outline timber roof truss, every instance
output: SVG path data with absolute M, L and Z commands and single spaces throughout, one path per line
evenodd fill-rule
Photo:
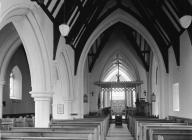
M 173 47 L 176 59 L 177 65 L 180 65 L 180 47 L 179 36 L 183 33 L 184 29 L 179 25 L 179 19 L 182 15 L 191 13 L 192 7 L 192 3 L 188 0 L 128 0 L 30 0 L 32 1 L 36 1 L 41 7 L 53 23 L 54 25 L 54 59 L 55 59 L 56 52 L 59 39 L 60 38 L 59 25 L 63 23 L 70 25 L 70 32 L 66 38 L 66 42 L 72 47 L 75 52 L 75 69 L 74 73 L 76 74 L 77 69 L 80 57 L 86 42 L 91 34 L 102 21 L 109 15 L 114 11 L 119 8 L 125 11 L 134 16 L 137 20 L 141 22 L 151 34 L 155 40 L 163 57 L 167 72 L 168 72 L 168 51 L 169 47 Z M 88 56 L 90 60 L 89 61 L 89 70 L 91 71 L 105 43 L 106 42 L 102 40 L 107 40 L 109 32 L 104 32 L 107 33 L 100 36 L 100 43 L 97 42 L 98 40 L 94 43 L 95 48 L 92 47 Z M 149 50 L 142 50 L 139 43 L 135 42 L 138 47 L 137 51 L 139 55 L 143 62 L 144 66 L 148 69 L 148 64 L 146 56 Z M 135 40 L 134 35 L 127 37 L 133 41 Z M 93 54 L 94 48 L 96 50 Z

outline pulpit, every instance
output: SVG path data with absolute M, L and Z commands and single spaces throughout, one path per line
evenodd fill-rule
M 139 98 L 141 99 L 137 99 L 136 104 L 136 115 L 139 116 L 150 116 L 150 103 L 146 102 L 144 98 Z

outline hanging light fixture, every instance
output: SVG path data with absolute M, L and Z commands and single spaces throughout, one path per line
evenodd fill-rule
M 62 36 L 64 36 L 64 37 L 68 35 L 70 30 L 70 29 L 69 25 L 65 24 L 61 24 L 60 26 L 59 24 L 59 30 Z
M 186 29 L 191 25 L 192 20 L 192 16 L 190 15 L 186 15 L 182 16 L 179 20 L 180 23 L 183 28 Z
M 65 14 L 66 10 L 65 11 L 66 7 L 65 9 L 65 3 L 64 1 L 63 6 L 64 10 L 62 11 L 64 12 L 63 15 L 64 20 L 62 24 L 59 25 L 59 30 L 62 36 L 65 37 L 69 34 L 70 28 L 68 24 L 66 24 L 66 15 L 65 17 L 66 12 Z

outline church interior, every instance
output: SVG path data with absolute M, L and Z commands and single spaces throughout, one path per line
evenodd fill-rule
M 192 0 L 69 0 L 0 0 L 0 131 L 0 139 L 5 140 L 109 140 L 192 140 L 192 100 L 192 18 Z

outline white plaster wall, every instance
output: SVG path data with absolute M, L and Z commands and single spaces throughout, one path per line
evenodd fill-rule
M 74 54 L 73 51 L 70 50 L 73 49 L 69 46 L 65 44 L 65 40 L 62 36 L 59 41 L 56 57 L 54 68 L 54 78 L 55 76 L 53 90 L 54 91 L 53 98 L 53 106 L 52 104 L 53 110 L 53 118 L 56 119 L 69 119 L 71 118 L 72 108 L 73 90 L 73 77 L 74 79 L 73 73 L 73 69 L 75 69 L 71 66 L 74 64 L 70 61 L 73 56 L 74 58 Z
M 88 98 L 88 102 L 87 103 L 83 102 L 84 106 L 84 114 L 88 114 L 89 112 L 89 101 L 90 103 L 89 96 L 90 94 L 88 93 L 90 93 L 88 89 L 89 87 L 89 74 L 88 65 L 88 61 L 86 61 L 86 64 L 84 72 L 85 72 L 84 77 L 84 84 L 85 82 L 84 87 L 84 91 L 85 91 L 83 96 L 86 94 Z
M 170 71 L 169 78 L 170 82 L 169 87 L 169 95 L 170 99 L 169 100 L 170 104 L 169 109 L 169 115 L 177 116 L 182 117 L 188 118 L 192 118 L 192 110 L 191 112 L 192 100 L 192 74 L 191 76 L 192 68 L 192 46 L 187 32 L 186 31 L 181 35 L 180 40 L 180 67 L 176 66 L 176 62 L 174 56 L 173 50 L 171 49 L 169 49 L 169 67 Z M 172 98 L 173 100 L 172 89 L 172 84 L 178 82 L 179 82 L 179 89 L 180 97 L 179 95 L 180 101 L 180 111 L 175 112 L 174 110 L 173 112 L 173 103 Z
M 155 57 L 153 57 L 152 63 L 151 67 L 152 66 L 151 81 L 152 93 L 154 93 L 156 97 L 156 101 L 154 102 L 152 102 L 152 114 L 157 116 L 158 115 L 159 115 L 160 97 L 159 82 L 160 77 L 158 76 L 160 76 L 159 71 L 159 67 L 157 61 Z M 156 74 L 156 70 L 157 68 L 157 72 Z M 157 78 L 156 76 L 157 73 Z

